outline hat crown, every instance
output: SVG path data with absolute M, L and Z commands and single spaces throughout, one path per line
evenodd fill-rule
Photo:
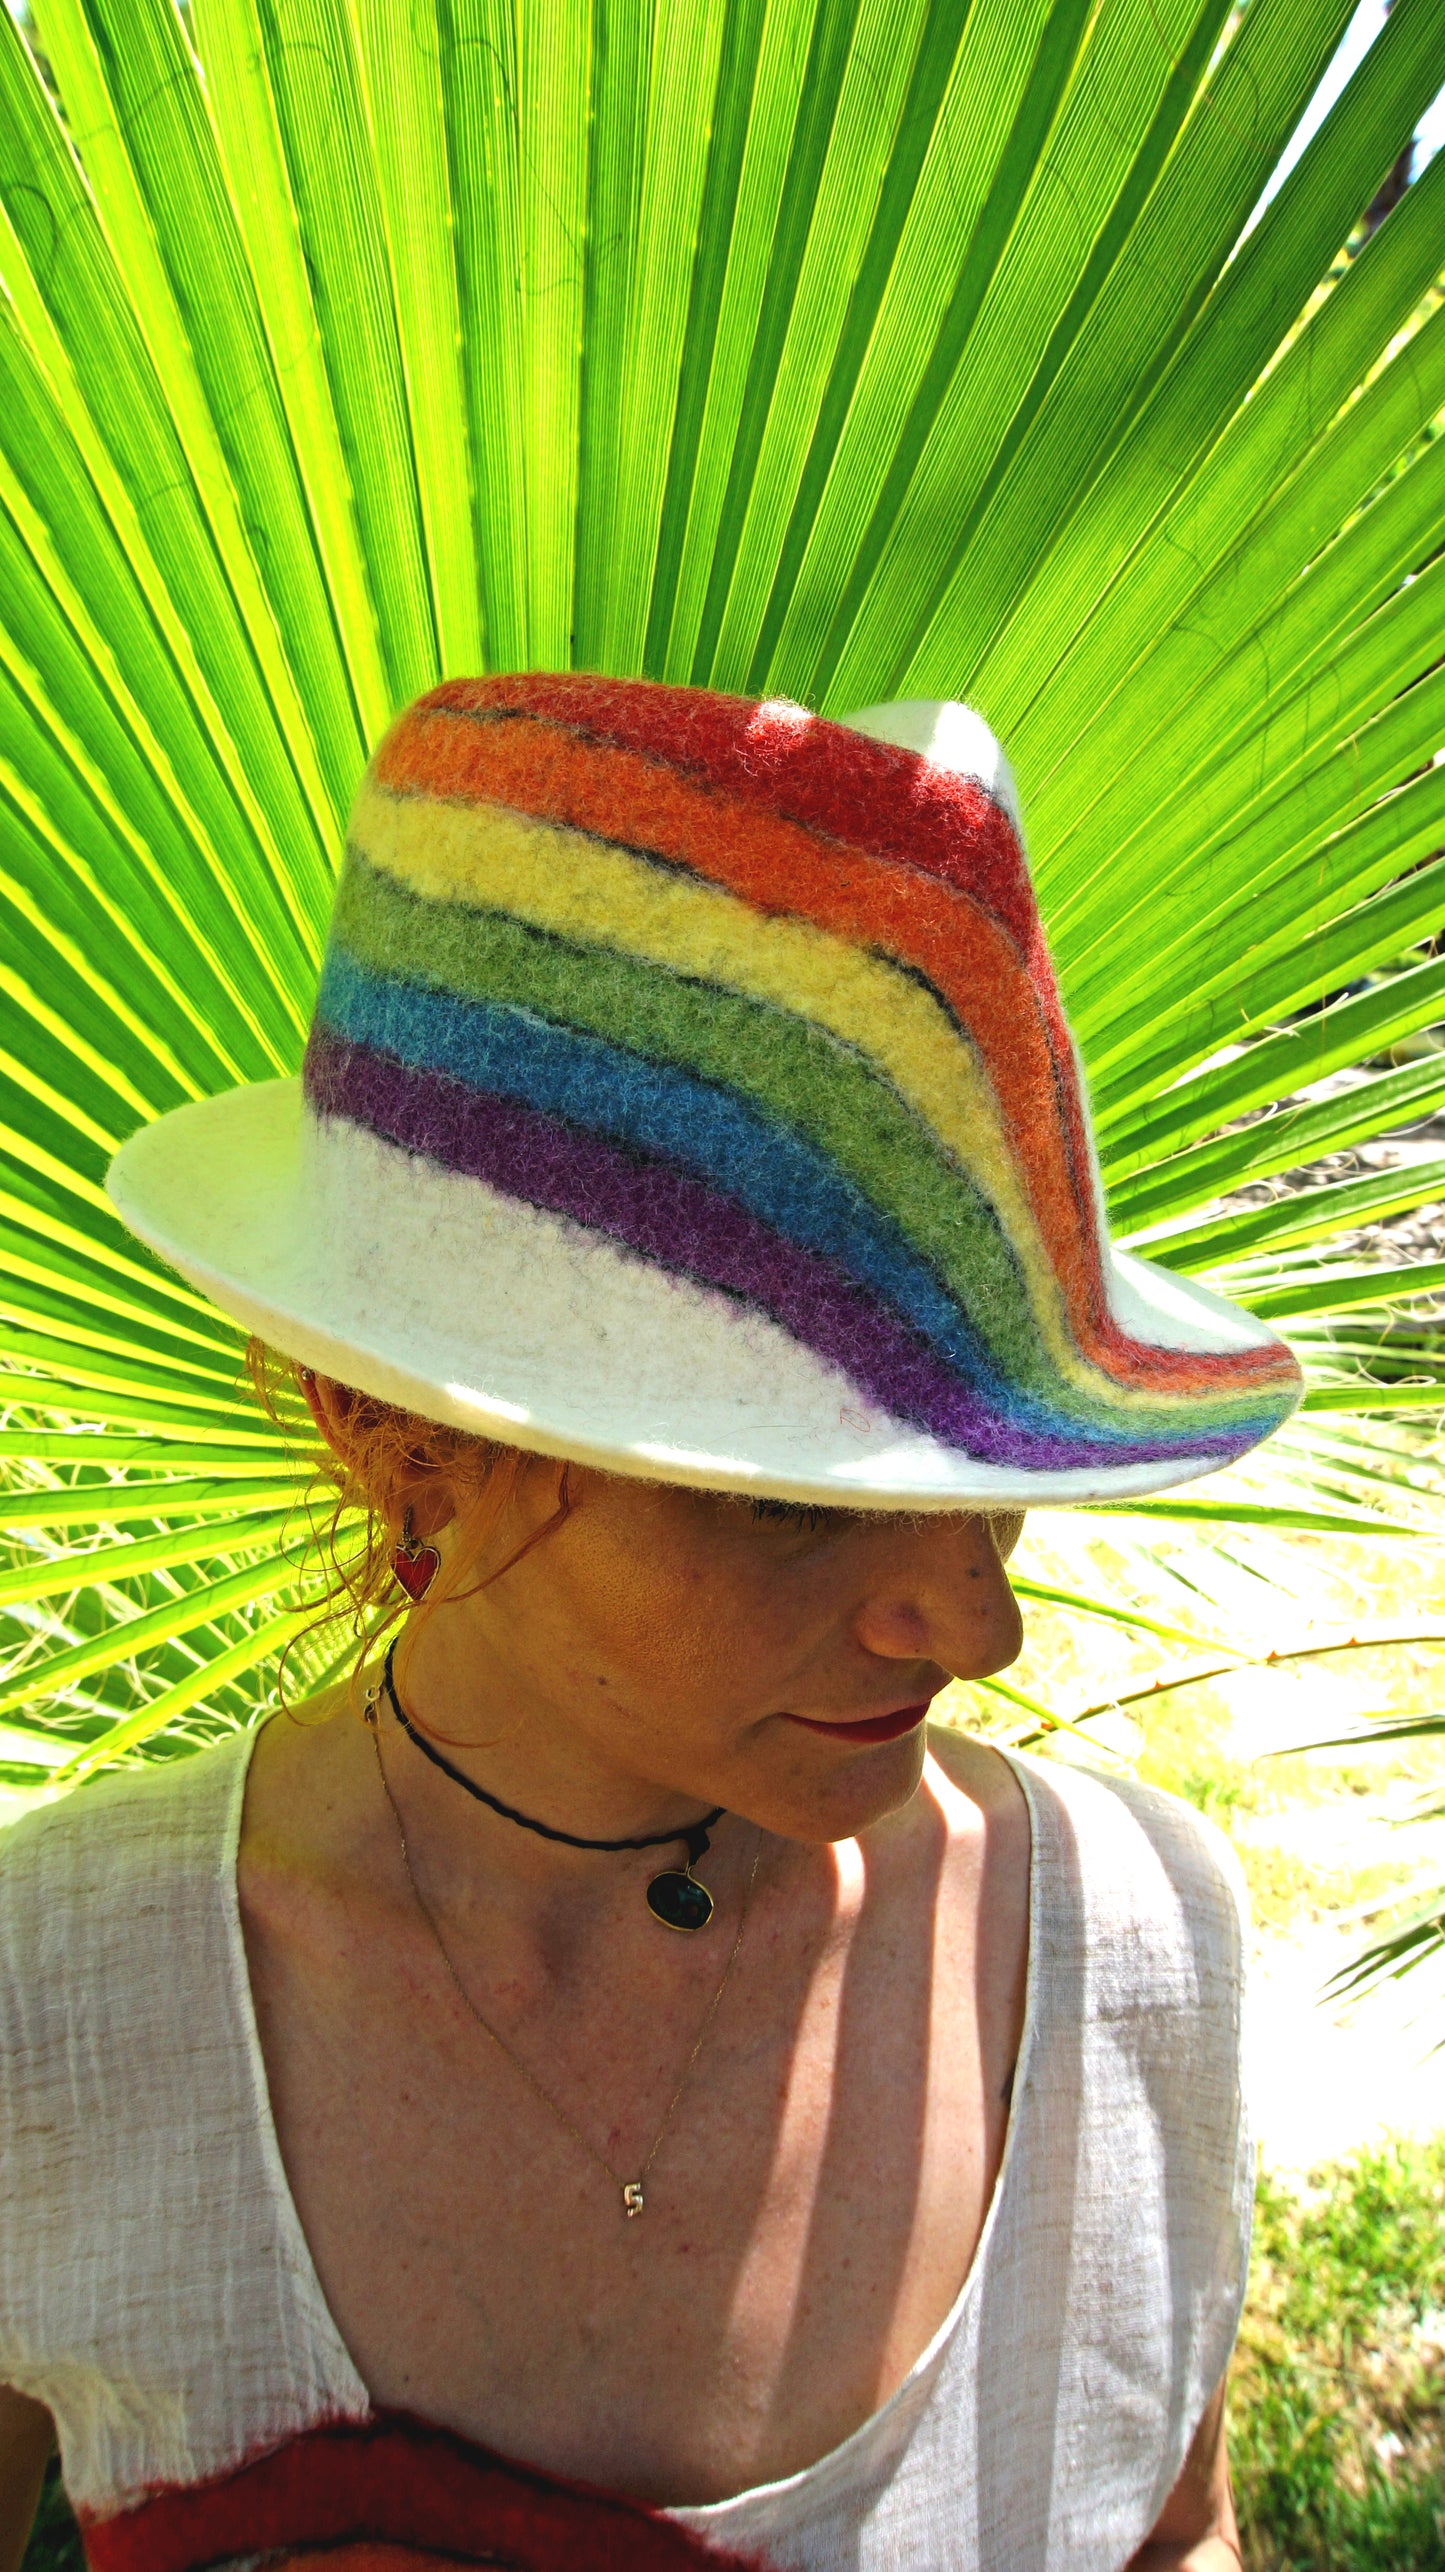
M 839 1419 L 886 1424 L 987 1477 L 1108 1477 L 1232 1456 L 1275 1424 L 1294 1398 L 1293 1362 L 1256 1325 L 1199 1318 L 1198 1296 L 1134 1300 L 1107 1242 L 1080 1079 L 1037 914 L 1007 761 L 983 718 L 956 701 L 904 701 L 834 723 L 793 704 L 648 683 L 539 674 L 446 682 L 407 710 L 378 749 L 356 803 L 305 1075 L 316 1137 L 356 1128 L 474 1191 L 478 1215 L 522 1206 L 582 1254 L 643 1260 L 676 1289 L 664 1317 L 730 1314 L 740 1358 L 759 1327 L 782 1332 L 842 1394 Z
M 913 699 L 870 705 L 840 718 L 847 728 L 914 753 L 935 769 L 970 780 L 1007 813 L 1016 831 L 1022 833 L 1017 792 L 1010 764 L 992 729 L 978 711 L 958 700 Z

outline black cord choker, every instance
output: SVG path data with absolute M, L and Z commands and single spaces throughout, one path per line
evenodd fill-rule
M 691 1933 L 707 1926 L 713 1916 L 715 1903 L 708 1889 L 694 1877 L 691 1870 L 709 1848 L 711 1830 L 723 1816 L 725 1808 L 713 1808 L 701 1822 L 684 1828 L 636 1838 L 588 1839 L 545 1824 L 504 1803 L 455 1766 L 408 1717 L 401 1704 L 393 1676 L 394 1642 L 386 1652 L 381 1684 L 395 1718 L 407 1737 L 441 1772 L 497 1815 L 547 1840 L 581 1850 L 615 1853 L 644 1850 L 680 1841 L 686 1844 L 687 1856 L 684 1869 L 666 1869 L 651 1879 L 646 1889 L 647 1904 L 655 1917 L 671 1929 Z

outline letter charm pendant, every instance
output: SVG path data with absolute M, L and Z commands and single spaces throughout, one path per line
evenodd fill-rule
M 639 2180 L 623 2184 L 622 2193 L 625 2212 L 628 2219 L 641 2215 L 644 2210 L 644 2197 L 642 2180 Z

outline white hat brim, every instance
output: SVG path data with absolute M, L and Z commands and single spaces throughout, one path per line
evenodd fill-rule
M 374 1396 L 476 1435 L 630 1476 L 851 1508 L 990 1510 L 1130 1499 L 1218 1470 L 1217 1456 L 1192 1456 L 1038 1472 L 980 1462 L 871 1404 L 849 1379 L 771 1320 L 719 1291 L 668 1273 L 605 1235 L 517 1201 L 337 1119 L 326 1123 L 320 1146 L 297 1079 L 248 1086 L 188 1105 L 137 1131 L 115 1156 L 106 1185 L 125 1224 L 240 1324 L 289 1357 Z M 1117 1317 L 1132 1334 L 1161 1348 L 1224 1353 L 1274 1341 L 1273 1333 L 1208 1289 L 1117 1251 L 1109 1287 Z

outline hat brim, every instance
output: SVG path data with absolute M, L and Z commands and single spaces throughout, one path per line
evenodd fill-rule
M 289 1356 L 374 1396 L 476 1435 L 637 1478 L 856 1509 L 988 1510 L 1129 1500 L 1218 1470 L 1217 1454 L 1034 1471 L 975 1459 L 876 1407 L 845 1377 L 768 1318 L 714 1289 L 666 1272 L 606 1236 L 445 1171 L 356 1126 L 329 1129 L 344 1220 L 319 1203 L 299 1080 L 256 1084 L 188 1105 L 137 1131 L 115 1156 L 106 1185 L 125 1224 L 240 1324 Z M 1162 1268 L 1115 1250 L 1109 1291 L 1118 1318 L 1133 1335 L 1166 1350 L 1225 1353 L 1274 1343 L 1274 1334 L 1219 1296 Z

